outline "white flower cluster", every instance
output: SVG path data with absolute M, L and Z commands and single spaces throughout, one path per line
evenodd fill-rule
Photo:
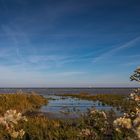
M 117 129 L 118 131 L 118 127 L 127 128 L 127 129 L 131 129 L 132 127 L 131 119 L 130 118 L 120 117 L 121 118 L 117 118 L 114 122 L 114 125 Z
M 87 129 L 82 129 L 80 133 L 81 136 L 90 136 L 92 134 L 90 129 L 89 129 L 85 128 Z
M 96 109 L 94 109 L 90 111 L 90 114 L 93 115 L 98 115 L 96 114 L 100 115 L 106 119 L 107 119 L 106 113 L 104 111 L 100 111 Z
M 123 133 L 123 132 L 125 129 L 130 130 L 136 134 L 137 138 L 139 138 L 140 140 L 140 114 L 133 120 L 130 118 L 121 117 L 116 119 L 113 124 L 114 124 L 114 128 L 115 127 L 117 132 Z
M 138 103 L 137 106 L 134 111 L 133 111 L 129 113 L 124 113 L 124 116 L 116 119 L 113 124 L 117 132 L 122 133 L 126 133 L 124 132 L 126 128 L 128 130 L 129 130 L 135 134 L 138 140 L 139 138 L 140 140 L 140 107 Z M 140 97 L 139 99 L 140 96 L 134 93 L 130 94 L 130 99 L 134 100 L 136 103 L 140 101 Z
M 78 136 L 81 137 L 92 139 L 96 140 L 95 139 L 97 138 L 97 133 L 94 131 L 90 129 L 86 128 L 84 129 L 82 129 Z
M 135 93 L 131 93 L 130 95 L 130 99 L 131 99 L 137 102 L 140 101 L 140 96 L 139 95 Z
M 27 119 L 24 115 L 23 117 L 22 114 L 17 112 L 16 110 L 9 110 L 3 115 L 5 116 L 0 117 L 0 124 L 4 126 L 6 131 L 10 134 L 11 137 L 16 138 L 22 138 L 24 134 L 25 133 L 23 129 L 17 131 L 15 130 L 15 126 L 17 125 L 19 121 L 27 121 Z

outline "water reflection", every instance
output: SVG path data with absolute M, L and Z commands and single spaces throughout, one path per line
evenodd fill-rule
M 51 95 L 45 95 L 45 97 L 49 99 L 49 103 L 41 108 L 41 112 L 43 112 L 51 114 L 52 115 L 50 116 L 55 115 L 55 117 L 59 118 L 63 118 L 68 117 L 73 118 L 77 117 L 82 113 L 86 112 L 88 110 L 86 109 L 95 108 L 99 110 L 103 110 L 108 111 L 113 109 L 116 113 L 119 113 L 116 109 L 110 106 L 103 104 L 102 102 L 96 101 L 83 100 L 75 98 L 59 96 Z

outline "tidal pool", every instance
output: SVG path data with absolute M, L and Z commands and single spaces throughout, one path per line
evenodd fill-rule
M 47 114 L 48 116 L 58 118 L 74 118 L 78 117 L 83 113 L 87 111 L 88 109 L 95 108 L 99 110 L 101 110 L 108 111 L 113 109 L 116 113 L 119 113 L 116 109 L 110 106 L 104 104 L 98 101 L 81 100 L 81 99 L 69 97 L 60 96 L 52 95 L 45 95 L 43 96 L 49 99 L 49 103 L 48 104 L 41 107 L 40 111 Z

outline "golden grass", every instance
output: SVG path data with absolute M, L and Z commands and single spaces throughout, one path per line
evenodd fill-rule
M 33 93 L 34 94 L 24 93 L 17 93 L 13 94 L 0 94 L 0 114 L 4 113 L 5 111 L 10 109 L 14 109 L 18 111 L 23 113 L 27 111 L 31 111 L 37 109 L 41 106 L 45 104 L 47 104 L 48 101 L 44 97 Z
M 74 98 L 76 98 L 84 100 L 88 100 L 97 101 L 97 100 L 101 102 L 102 102 L 103 105 L 106 104 L 117 108 L 122 111 L 126 111 L 128 112 L 134 108 L 135 104 L 136 103 L 132 101 L 132 102 L 127 99 L 127 95 L 121 94 L 96 94 L 96 95 L 85 93 L 82 93 L 78 94 L 61 94 L 57 96 L 66 96 L 64 97 L 68 96 Z

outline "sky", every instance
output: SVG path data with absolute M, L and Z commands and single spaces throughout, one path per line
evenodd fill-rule
M 140 0 L 0 0 L 0 87 L 127 87 L 138 86 L 137 82 L 130 82 L 129 77 L 138 66 L 140 66 Z

